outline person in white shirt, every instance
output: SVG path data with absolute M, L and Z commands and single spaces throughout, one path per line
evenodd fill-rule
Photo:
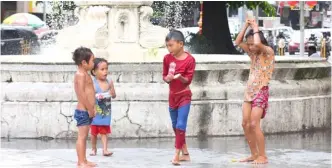
M 317 52 L 316 47 L 309 47 L 309 51 L 308 54 L 309 52 L 309 57 L 312 58 L 320 58 L 321 57 L 319 53 Z

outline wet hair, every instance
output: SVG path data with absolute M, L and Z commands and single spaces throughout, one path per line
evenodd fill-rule
M 168 42 L 170 40 L 175 40 L 180 42 L 184 42 L 182 43 L 185 44 L 185 39 L 183 33 L 181 31 L 175 30 L 174 29 L 170 31 L 167 35 L 165 41 Z
M 81 65 L 83 60 L 84 60 L 88 63 L 90 59 L 93 54 L 91 50 L 91 49 L 84 47 L 80 47 L 78 48 L 73 52 L 73 56 L 72 58 L 76 65 Z
M 330 32 L 323 32 L 323 37 L 327 38 L 325 37 L 329 36 L 330 37 L 331 36 Z
M 100 64 L 100 63 L 105 62 L 107 64 L 108 64 L 107 60 L 103 58 L 95 58 L 94 61 L 94 66 L 92 70 L 91 71 L 91 75 L 95 76 L 96 75 L 92 72 L 95 71 L 97 69 Z
M 267 41 L 265 37 L 264 36 L 263 32 L 261 31 L 258 32 L 258 33 L 262 44 L 266 46 L 269 46 Z M 254 33 L 253 29 L 250 29 L 245 36 L 245 37 L 247 40 L 250 36 L 254 36 L 255 33 Z

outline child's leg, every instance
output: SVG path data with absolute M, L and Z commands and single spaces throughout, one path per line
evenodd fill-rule
M 78 166 L 82 166 L 84 167 L 89 166 L 93 166 L 97 165 L 91 162 L 88 162 L 86 159 L 86 141 L 88 134 L 90 125 L 85 125 L 83 126 L 79 126 L 78 129 L 78 136 L 76 144 L 76 148 L 78 159 Z
M 187 125 L 188 116 L 189 116 L 190 107 L 190 103 L 187 104 L 182 106 L 178 109 L 178 118 L 176 127 L 177 131 L 177 149 L 181 149 L 183 153 L 183 154 L 180 158 L 181 161 L 188 161 L 190 160 L 189 153 L 187 148 L 187 144 L 185 142 L 185 133 Z
M 182 149 L 181 153 L 182 151 L 182 155 L 189 155 L 189 151 L 188 150 L 186 141 L 186 137 L 185 136 L 184 143 Z M 181 159 L 181 158 L 180 156 L 180 160 L 182 160 L 183 160 L 183 158 Z
M 170 107 L 169 106 L 170 118 L 171 116 L 172 126 L 175 134 L 176 125 L 177 123 L 178 113 L 178 109 L 174 109 Z
M 172 109 L 174 108 L 169 107 L 169 111 L 172 124 L 172 126 L 175 136 L 176 134 L 176 126 L 178 115 L 178 110 L 176 109 Z
M 91 130 L 91 145 L 92 149 L 90 155 L 91 156 L 95 156 L 97 153 L 97 149 L 96 144 L 97 146 L 97 141 L 98 129 L 96 125 L 92 125 L 90 126 Z
M 260 123 L 263 112 L 263 109 L 259 107 L 254 107 L 251 114 L 251 119 L 250 128 L 254 134 L 257 142 L 258 150 L 258 155 L 257 159 L 252 163 L 255 164 L 264 164 L 268 162 L 267 159 L 265 151 L 265 144 L 264 135 L 260 127 Z
M 245 138 L 246 138 L 251 152 L 251 156 L 248 157 L 244 159 L 241 159 L 240 162 L 250 162 L 255 160 L 258 156 L 257 144 L 256 142 L 254 133 L 251 131 L 250 126 L 250 122 L 251 110 L 252 106 L 250 102 L 244 102 L 243 105 L 243 114 L 242 125 L 244 132 Z
M 176 135 L 177 135 L 176 130 L 177 121 L 178 115 L 178 109 L 174 109 L 170 107 L 169 106 L 169 110 L 172 123 L 173 130 L 175 134 Z M 179 162 L 179 158 L 180 150 L 178 149 L 176 149 L 176 151 L 174 159 L 172 160 L 172 164 L 175 165 L 180 165 Z M 175 140 L 175 148 L 176 146 L 176 141 L 178 140 Z
M 101 134 L 101 138 L 103 146 L 103 155 L 106 156 L 110 156 L 114 153 L 108 151 L 108 145 L 107 147 L 108 143 L 108 134 Z
M 97 153 L 97 146 L 96 148 L 97 142 L 97 136 L 95 135 L 91 135 L 91 144 L 92 148 L 91 151 L 90 156 L 95 156 Z

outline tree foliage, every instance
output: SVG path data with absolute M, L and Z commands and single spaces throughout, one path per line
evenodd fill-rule
M 228 1 L 227 4 L 230 8 L 232 8 L 236 9 L 241 7 L 245 5 L 246 5 L 247 8 L 253 10 L 254 8 L 255 10 L 258 5 L 267 16 L 274 16 L 276 15 L 276 11 L 274 7 L 266 1 Z
M 189 44 L 194 44 L 195 46 L 189 48 L 196 53 L 221 54 L 240 54 L 236 49 L 233 44 L 231 35 L 229 30 L 227 13 L 226 11 L 227 7 L 231 8 L 236 9 L 245 5 L 249 9 L 253 10 L 258 6 L 266 15 L 271 16 L 275 16 L 275 8 L 267 2 L 261 1 L 227 1 L 229 2 L 221 1 L 203 1 L 203 26 L 202 35 L 198 35 L 192 36 L 191 40 L 190 40 Z M 203 51 L 199 46 L 199 49 L 195 49 L 195 47 L 200 45 L 205 46 Z M 194 37 L 196 36 L 203 36 L 200 38 Z

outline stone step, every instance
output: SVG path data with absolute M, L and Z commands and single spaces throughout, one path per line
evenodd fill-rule
M 2 83 L 1 99 L 4 101 L 37 102 L 52 102 L 56 101 L 65 102 L 77 101 L 72 83 L 46 83 L 16 82 L 11 83 Z M 331 95 L 331 82 L 330 78 L 326 78 L 322 79 L 310 80 L 293 81 L 295 80 L 279 81 L 270 81 L 270 94 L 271 98 L 289 98 L 313 96 L 326 95 Z M 168 101 L 168 84 L 152 83 L 115 83 L 115 86 L 117 97 L 114 101 L 148 101 L 152 102 L 161 101 Z M 195 84 L 191 87 L 193 95 L 192 100 L 202 100 L 206 101 L 213 100 L 243 100 L 244 91 L 245 87 L 245 83 L 235 82 L 231 82 L 226 84 L 213 84 L 200 86 Z
M 32 138 L 44 136 L 56 138 L 75 137 L 77 133 L 76 121 L 73 118 L 74 109 L 76 108 L 76 103 L 64 102 L 3 102 L 1 108 L 2 113 L 1 124 L 1 137 L 28 138 Z M 266 117 L 262 123 L 262 128 L 265 133 L 270 133 L 300 131 L 313 128 L 330 128 L 331 116 L 331 97 L 327 96 L 314 96 L 301 98 L 270 100 L 269 107 Z M 138 102 L 129 101 L 125 102 L 113 102 L 112 107 L 112 137 L 118 138 L 139 137 L 164 137 L 173 136 L 173 132 L 169 115 L 167 102 Z M 186 133 L 189 136 L 209 136 L 232 135 L 242 135 L 242 101 L 233 102 L 218 100 L 220 101 L 193 101 L 191 106 Z

